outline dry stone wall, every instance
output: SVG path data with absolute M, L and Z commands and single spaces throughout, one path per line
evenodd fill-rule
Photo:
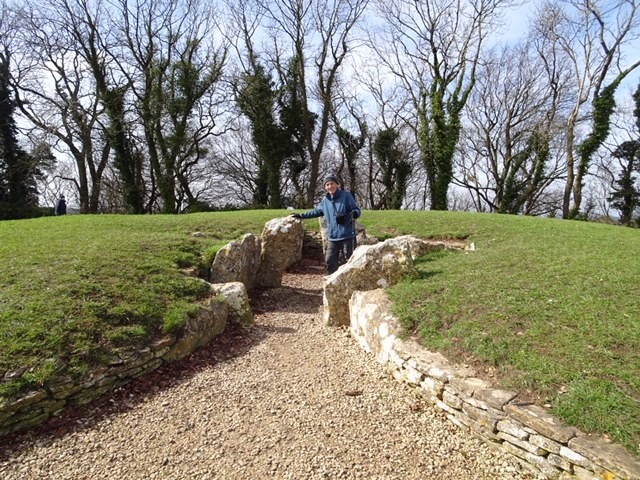
M 640 462 L 620 445 L 613 444 L 601 438 L 587 435 L 572 427 L 564 425 L 544 408 L 520 401 L 516 393 L 494 388 L 486 381 L 477 377 L 471 369 L 453 365 L 440 354 L 427 351 L 412 339 L 403 340 L 398 337 L 400 330 L 399 322 L 390 312 L 390 302 L 382 289 L 363 292 L 354 292 L 349 303 L 351 335 L 365 351 L 369 352 L 382 364 L 387 366 L 395 378 L 416 388 L 424 398 L 447 414 L 448 419 L 461 428 L 479 436 L 519 459 L 524 464 L 544 478 L 591 480 L 640 480 Z
M 221 249 L 212 263 L 210 278 L 211 300 L 201 308 L 197 316 L 188 318 L 184 332 L 179 336 L 171 335 L 141 350 L 122 354 L 84 377 L 72 379 L 31 391 L 13 400 L 0 399 L 0 436 L 37 425 L 58 414 L 68 407 L 87 403 L 135 378 L 155 370 L 165 363 L 178 360 L 210 342 L 216 336 L 223 332 L 228 321 L 245 326 L 253 324 L 253 314 L 250 307 L 247 291 L 254 286 L 280 286 L 285 269 L 301 258 L 303 239 L 303 229 L 301 221 L 286 217 L 268 221 L 260 239 L 247 233 L 241 241 L 233 241 Z
M 216 336 L 223 332 L 227 324 L 229 305 L 220 297 L 213 297 L 197 316 L 189 319 L 181 336 L 170 335 L 141 350 L 125 353 L 113 358 L 105 365 L 93 371 L 83 378 L 73 379 L 32 391 L 12 401 L 0 400 L 0 435 L 22 430 L 40 424 L 52 416 L 59 414 L 66 408 L 87 403 L 98 398 L 103 394 L 129 382 L 135 378 L 146 374 L 155 370 L 165 363 L 172 362 L 184 357 L 196 349 L 208 343 Z

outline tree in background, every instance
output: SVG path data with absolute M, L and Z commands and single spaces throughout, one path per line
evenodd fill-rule
M 406 192 L 408 180 L 412 170 L 411 165 L 408 161 L 406 152 L 398 145 L 399 132 L 394 129 L 390 128 L 378 132 L 373 143 L 373 151 L 381 170 L 381 178 L 380 182 L 383 188 L 379 201 L 375 208 L 380 209 L 401 209 L 404 196 Z
M 545 43 L 545 48 L 539 51 L 545 57 L 550 54 L 562 56 L 572 69 L 573 88 L 570 107 L 566 117 L 565 130 L 566 182 L 564 190 L 562 210 L 563 218 L 574 218 L 580 215 L 584 182 L 589 169 L 592 156 L 609 134 L 609 118 L 615 106 L 614 93 L 621 80 L 640 65 L 640 61 L 633 61 L 624 66 L 623 47 L 633 40 L 637 39 L 639 27 L 638 19 L 640 3 L 635 0 L 617 0 L 613 2 L 601 0 L 585 2 L 576 0 L 562 1 L 556 0 L 543 3 L 538 10 L 532 33 Z M 586 118 L 584 110 L 590 101 L 593 108 L 591 133 L 580 143 L 578 136 L 580 123 Z
M 343 181 L 343 188 L 347 188 L 357 200 L 359 197 L 357 162 L 358 154 L 363 148 L 368 137 L 368 129 L 366 123 L 358 119 L 359 133 L 354 134 L 342 127 L 336 121 L 336 134 L 340 148 L 343 163 L 337 169 L 337 173 Z M 343 171 L 345 167 L 343 162 L 346 162 L 346 169 L 347 171 L 346 180 Z
M 13 40 L 15 47 L 19 52 L 18 61 L 12 73 L 12 87 L 20 112 L 28 121 L 27 136 L 31 138 L 42 138 L 48 140 L 62 157 L 68 156 L 74 161 L 75 175 L 59 170 L 57 177 L 75 186 L 77 200 L 81 213 L 97 213 L 100 209 L 103 180 L 111 152 L 111 144 L 107 141 L 106 118 L 98 100 L 97 82 L 93 80 L 90 67 L 101 62 L 96 56 L 102 56 L 102 45 L 94 46 L 100 37 L 96 24 L 102 22 L 101 11 L 92 9 L 87 2 L 70 3 L 53 0 L 44 0 L 37 2 L 22 2 L 14 13 L 20 20 L 20 28 L 16 30 Z
M 286 65 L 281 59 L 295 58 L 296 76 L 299 80 L 299 111 L 302 116 L 304 143 L 310 164 L 305 199 L 305 207 L 311 207 L 315 203 L 322 155 L 328 135 L 336 87 L 345 60 L 354 48 L 353 31 L 364 13 L 368 0 L 307 0 L 292 2 L 285 0 L 276 0 L 270 1 L 256 0 L 263 12 L 267 21 L 266 29 L 269 33 L 273 46 L 274 58 L 279 65 Z M 281 55 L 282 50 L 291 51 L 290 55 Z
M 287 175 L 292 187 L 287 204 L 302 209 L 306 204 L 306 191 L 303 174 L 310 164 L 309 153 L 306 142 L 306 126 L 308 121 L 313 136 L 317 125 L 318 116 L 313 112 L 309 111 L 303 101 L 302 80 L 300 76 L 300 58 L 294 56 L 288 62 L 286 71 L 279 70 L 281 87 L 278 92 L 277 104 L 279 109 L 280 123 L 286 134 L 287 140 L 291 147 L 290 154 L 285 160 Z M 279 61 L 276 67 L 280 66 Z
M 629 226 L 633 224 L 633 216 L 637 208 L 640 204 L 640 191 L 637 185 L 637 178 L 634 173 L 640 173 L 640 140 L 631 140 L 622 143 L 611 153 L 612 157 L 618 160 L 620 168 L 620 172 L 618 176 L 611 185 L 612 192 L 608 199 L 614 209 L 618 210 L 620 214 L 620 223 Z
M 236 101 L 242 113 L 247 116 L 251 124 L 252 138 L 256 149 L 258 170 L 256 180 L 256 192 L 254 200 L 256 206 L 267 206 L 271 208 L 283 208 L 281 193 L 281 170 L 284 160 L 292 155 L 293 148 L 291 138 L 285 128 L 279 125 L 275 110 L 276 94 L 271 76 L 266 73 L 264 67 L 254 58 L 249 59 L 251 71 L 243 74 L 236 87 Z
M 545 65 L 532 51 L 532 46 L 528 41 L 516 45 L 506 46 L 489 53 L 478 71 L 476 85 L 467 103 L 465 128 L 462 133 L 456 161 L 455 184 L 467 189 L 473 199 L 476 210 L 516 214 L 547 214 L 560 208 L 560 202 L 550 202 L 550 198 L 558 199 L 546 193 L 563 172 L 562 165 L 555 157 L 560 129 L 556 118 L 558 114 L 557 93 L 549 80 L 551 71 L 558 72 L 558 66 L 552 64 L 554 58 L 548 58 Z
M 640 204 L 640 189 L 637 183 L 637 177 L 633 174 L 640 173 L 640 84 L 633 95 L 634 105 L 633 114 L 635 118 L 635 126 L 634 139 L 621 142 L 610 155 L 617 160 L 620 170 L 617 178 L 614 179 L 611 184 L 612 192 L 608 199 L 611 203 L 612 207 L 620 212 L 620 222 L 621 224 L 630 226 L 634 224 L 634 214 Z
M 370 44 L 377 52 L 380 60 L 403 85 L 411 102 L 412 110 L 408 112 L 407 123 L 414 129 L 429 184 L 432 210 L 447 210 L 447 194 L 453 177 L 453 160 L 461 129 L 462 110 L 474 85 L 482 47 L 501 8 L 512 4 L 511 0 L 490 0 L 456 1 L 440 0 L 425 2 L 415 2 L 408 0 L 381 0 L 378 4 L 380 13 L 388 28 L 386 43 L 379 40 L 380 34 Z
M 315 127 L 315 116 L 310 112 L 304 112 L 298 64 L 299 59 L 294 56 L 287 61 L 277 56 L 269 62 L 264 62 L 259 59 L 253 44 L 255 32 L 263 16 L 259 5 L 241 2 L 229 5 L 237 30 L 235 34 L 240 41 L 230 41 L 234 45 L 244 44 L 244 50 L 238 49 L 242 72 L 238 74 L 234 83 L 235 99 L 237 106 L 250 122 L 253 147 L 255 151 L 256 174 L 252 181 L 255 185 L 252 203 L 257 206 L 268 206 L 272 208 L 279 208 L 292 205 L 300 207 L 304 206 L 306 193 L 301 176 L 308 165 L 304 121 L 310 117 Z
M 6 45 L 0 53 L 0 205 L 0 219 L 19 218 L 33 216 L 38 205 L 38 193 L 36 183 L 37 178 L 41 175 L 38 159 L 26 152 L 20 145 L 18 139 L 18 131 L 14 116 L 16 105 L 11 95 L 10 80 L 10 51 Z
M 148 162 L 153 188 L 151 201 L 158 204 L 152 207 L 166 213 L 177 213 L 188 207 L 189 203 L 196 202 L 196 195 L 190 190 L 194 185 L 188 175 L 209 153 L 204 143 L 217 133 L 216 116 L 220 104 L 217 97 L 223 69 L 227 58 L 226 46 L 214 46 L 215 6 L 196 0 L 162 0 L 155 2 L 136 0 L 119 0 L 117 20 L 114 25 L 117 39 L 124 39 L 123 51 L 111 49 L 111 57 L 117 60 L 118 69 L 114 75 L 125 79 L 133 100 L 132 106 L 144 136 L 144 153 Z

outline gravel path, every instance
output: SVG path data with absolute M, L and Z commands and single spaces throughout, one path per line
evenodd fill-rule
M 347 330 L 322 326 L 322 269 L 308 262 L 285 276 L 282 288 L 255 292 L 252 299 L 257 325 L 249 330 L 232 329 L 189 358 L 128 384 L 91 405 L 70 412 L 29 433 L 0 439 L 0 479 L 21 479 L 307 479 L 386 479 L 509 480 L 534 478 L 523 472 L 514 460 L 471 436 L 464 435 L 435 409 L 422 401 L 410 388 L 396 382 L 348 336 Z

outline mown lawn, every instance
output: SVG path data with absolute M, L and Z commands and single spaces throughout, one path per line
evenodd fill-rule
M 383 238 L 404 234 L 433 238 L 464 238 L 477 249 L 470 252 L 440 252 L 418 260 L 418 275 L 389 290 L 407 333 L 417 335 L 426 346 L 440 351 L 453 360 L 472 364 L 507 387 L 549 406 L 560 418 L 586 431 L 604 433 L 638 454 L 640 443 L 640 230 L 589 223 L 536 218 L 454 212 L 366 212 L 361 219 L 370 234 Z M 261 210 L 255 211 L 206 213 L 177 216 L 69 216 L 0 222 L 0 374 L 11 379 L 0 382 L 0 399 L 63 376 L 79 375 L 123 349 L 139 346 L 170 331 L 179 330 L 206 291 L 204 283 L 180 273 L 182 267 L 205 268 L 219 247 L 250 232 L 259 235 L 266 221 L 290 212 Z M 317 228 L 316 221 L 305 221 L 306 228 Z

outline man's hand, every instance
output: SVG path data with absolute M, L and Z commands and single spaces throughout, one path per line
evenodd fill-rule
M 295 219 L 302 219 L 302 216 L 300 214 L 294 213 L 296 214 L 292 214 L 289 216 Z
M 356 210 L 352 210 L 351 212 L 351 216 L 353 219 L 357 219 L 359 216 L 357 211 Z

